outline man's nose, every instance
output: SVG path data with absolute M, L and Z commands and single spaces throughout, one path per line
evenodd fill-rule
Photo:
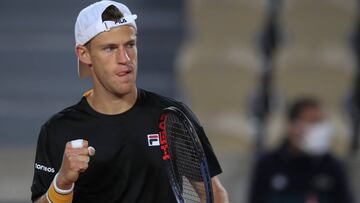
M 130 58 L 128 54 L 126 49 L 123 47 L 122 46 L 119 50 L 119 53 L 117 57 L 118 57 L 118 63 L 123 64 L 128 64 L 130 62 Z

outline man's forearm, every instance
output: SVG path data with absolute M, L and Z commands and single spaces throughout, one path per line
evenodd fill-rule
M 214 202 L 217 203 L 229 203 L 228 194 L 227 194 L 226 190 L 222 191 L 219 191 L 215 192 L 214 190 Z
M 212 178 L 212 185 L 214 196 L 214 202 L 217 203 L 229 203 L 229 200 L 228 195 L 226 190 L 222 185 L 219 180 L 216 176 Z

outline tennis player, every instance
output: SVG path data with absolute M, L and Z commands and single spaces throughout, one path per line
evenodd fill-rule
M 227 193 L 216 176 L 222 172 L 221 168 L 201 125 L 191 111 L 182 103 L 136 87 L 137 65 L 137 29 L 135 21 L 137 17 L 123 4 L 112 1 L 100 1 L 87 7 L 80 12 L 75 25 L 76 53 L 79 61 L 78 70 L 80 78 L 91 76 L 93 89 L 85 93 L 78 103 L 61 111 L 48 120 L 42 127 L 39 135 L 36 152 L 34 176 L 31 188 L 32 194 L 31 200 L 38 203 L 47 202 L 60 203 L 75 202 L 97 203 L 120 202 L 128 203 L 137 202 L 146 202 L 167 203 L 176 202 L 166 174 L 161 157 L 162 152 L 159 146 L 158 121 L 162 109 L 171 106 L 176 106 L 186 113 L 189 118 L 193 121 L 207 157 L 212 179 L 212 184 L 215 202 L 228 202 Z

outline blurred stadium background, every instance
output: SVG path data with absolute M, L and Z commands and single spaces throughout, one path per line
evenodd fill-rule
M 124 1 L 138 17 L 139 78 L 138 83 L 140 87 L 182 100 L 189 104 L 200 119 L 222 164 L 224 172 L 220 177 L 229 193 L 231 202 L 238 203 L 246 202 L 249 179 L 255 153 L 261 149 L 270 149 L 278 144 L 282 134 L 284 109 L 287 103 L 300 96 L 311 95 L 321 99 L 325 105 L 330 119 L 336 130 L 333 139 L 333 152 L 347 164 L 355 195 L 360 193 L 360 176 L 356 173 L 360 166 L 360 158 L 356 150 L 351 150 L 354 126 L 359 126 L 351 118 L 359 118 L 359 114 L 354 115 L 356 101 L 352 96 L 360 90 L 355 88 L 354 83 L 358 70 L 357 43 L 357 25 L 360 21 L 359 6 L 355 0 L 224 0 L 220 1 L 212 0 L 128 0 Z M 76 59 L 74 53 L 73 28 L 77 14 L 84 7 L 94 1 L 84 0 L 67 1 L 20 0 L 18 1 L 0 1 L 0 175 L 0 203 L 29 202 L 35 149 L 40 126 L 54 113 L 78 101 L 81 96 L 90 86 L 89 80 L 79 80 L 76 73 Z

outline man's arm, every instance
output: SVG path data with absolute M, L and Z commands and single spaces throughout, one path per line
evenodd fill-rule
M 228 194 L 226 190 L 221 183 L 217 176 L 215 176 L 211 179 L 212 183 L 212 187 L 214 195 L 214 202 L 217 203 L 229 203 L 229 201 Z
M 88 142 L 85 140 L 75 140 L 77 141 L 68 142 L 66 145 L 63 156 L 61 167 L 50 186 L 47 193 L 46 193 L 36 200 L 35 199 L 34 203 L 49 203 L 48 198 L 55 203 L 60 201 L 63 202 L 72 202 L 72 191 L 74 183 L 76 182 L 81 172 L 86 171 L 91 156 L 95 154 L 94 148 L 88 146 Z M 78 144 L 80 146 L 74 146 Z
M 214 195 L 214 203 L 229 203 L 228 195 L 226 190 L 225 189 L 222 185 L 220 181 L 217 176 L 213 176 L 211 180 L 213 193 Z M 204 193 L 205 190 L 203 182 L 190 181 L 190 182 L 195 189 L 202 203 L 205 203 L 206 201 L 206 197 Z

